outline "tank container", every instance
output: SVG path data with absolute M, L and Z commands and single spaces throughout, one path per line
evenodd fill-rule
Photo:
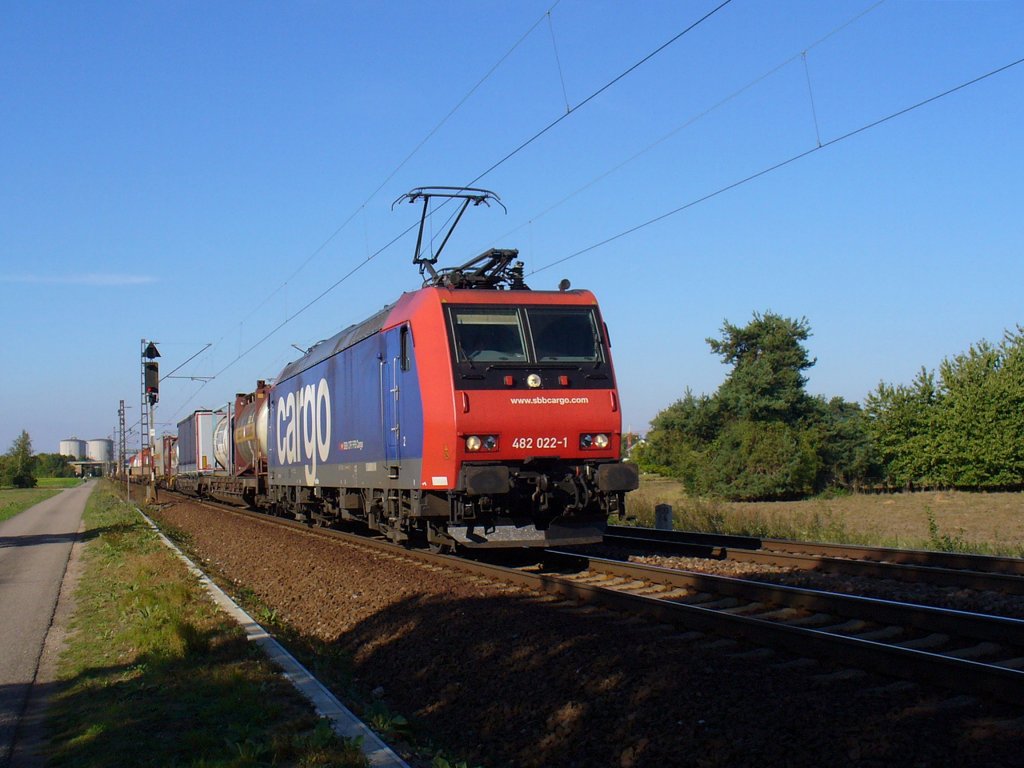
M 233 420 L 229 413 L 220 412 L 216 413 L 216 423 L 213 438 L 214 455 L 219 469 L 231 470 L 232 465 L 231 424 Z

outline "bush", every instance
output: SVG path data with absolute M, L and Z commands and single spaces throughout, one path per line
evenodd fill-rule
M 781 422 L 764 422 L 738 421 L 727 426 L 710 448 L 711 491 L 726 498 L 743 501 L 792 499 L 812 494 L 820 462 L 813 445 L 800 431 Z
M 11 477 L 9 484 L 17 488 L 32 488 L 36 486 L 37 482 L 36 478 L 29 473 L 19 473 Z

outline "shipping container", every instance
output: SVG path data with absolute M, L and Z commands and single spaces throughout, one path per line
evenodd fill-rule
M 201 474 L 212 473 L 216 467 L 214 452 L 213 437 L 217 416 L 212 410 L 198 410 L 178 424 L 178 475 Z

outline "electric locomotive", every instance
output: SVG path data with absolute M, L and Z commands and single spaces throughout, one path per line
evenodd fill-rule
M 236 404 L 233 451 L 250 456 L 222 479 L 208 478 L 201 485 L 278 513 L 325 525 L 347 520 L 359 521 L 397 541 L 428 544 L 436 549 L 571 545 L 601 542 L 608 515 L 624 513 L 624 495 L 638 486 L 636 466 L 620 461 L 621 414 L 607 331 L 594 295 L 584 290 L 534 291 L 526 285 L 517 251 L 493 249 L 454 269 L 434 269 L 441 248 L 429 259 L 420 254 L 428 200 L 437 196 L 463 200 L 456 222 L 468 206 L 498 199 L 486 190 L 430 188 L 415 190 L 404 198 L 425 203 L 414 260 L 426 278 L 423 285 L 367 319 L 317 344 L 282 370 L 271 388 L 261 386 L 249 399 L 252 417 L 241 423 L 243 395 Z

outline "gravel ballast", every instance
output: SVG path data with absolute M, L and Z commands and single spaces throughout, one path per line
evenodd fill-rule
M 203 565 L 240 589 L 249 590 L 298 636 L 351 659 L 351 687 L 412 721 L 415 733 L 473 765 L 503 767 L 827 765 L 990 766 L 1022 765 L 1023 711 L 831 667 L 672 627 L 659 626 L 604 610 L 579 607 L 495 583 L 275 527 L 189 503 L 172 503 L 157 511 L 155 519 L 181 532 Z

